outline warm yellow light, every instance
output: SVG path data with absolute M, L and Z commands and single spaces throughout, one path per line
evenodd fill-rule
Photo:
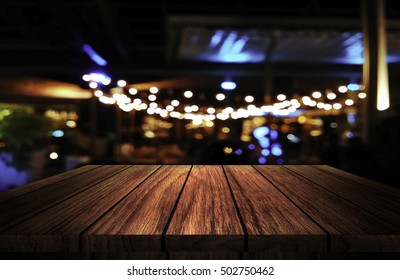
M 222 132 L 226 134 L 230 132 L 230 129 L 227 127 L 223 127 L 222 130 Z
M 382 111 L 386 110 L 390 107 L 389 86 L 388 68 L 387 61 L 387 50 L 385 18 L 385 13 L 383 8 L 384 4 L 378 6 L 378 14 L 379 14 L 377 23 L 378 27 L 378 47 L 377 76 L 377 110 Z
M 336 98 L 336 94 L 332 92 L 331 92 L 327 94 L 327 98 L 330 100 L 334 100 Z
M 216 99 L 220 101 L 224 100 L 225 99 L 225 95 L 223 93 L 219 93 L 216 95 Z
M 66 127 L 67 126 L 70 128 L 74 128 L 78 125 L 77 124 L 76 122 L 72 120 L 68 120 L 66 123 Z
M 351 99 L 347 99 L 346 101 L 345 99 L 345 104 L 348 106 L 352 106 L 354 103 L 355 102 Z
M 207 113 L 212 114 L 214 114 L 216 110 L 214 109 L 216 108 L 211 107 L 207 109 Z
M 214 126 L 214 122 L 212 121 L 206 121 L 205 125 L 208 127 L 210 127 Z
M 323 120 L 321 119 L 313 119 L 309 122 L 313 125 L 318 126 L 322 126 L 323 124 Z
M 159 89 L 156 87 L 154 86 L 149 89 L 150 93 L 154 94 L 158 93 Z
M 227 154 L 231 154 L 233 151 L 234 150 L 230 147 L 224 147 L 224 153 Z
M 129 91 L 130 94 L 133 95 L 137 94 L 138 90 L 137 92 L 137 89 L 134 88 L 130 88 Z
M 156 95 L 152 94 L 148 96 L 148 99 L 151 101 L 155 101 L 157 99 Z
M 120 87 L 125 87 L 127 84 L 128 83 L 124 80 L 119 80 L 118 82 L 117 80 L 117 85 Z
M 321 92 L 317 91 L 315 91 L 312 93 L 312 97 L 317 99 L 321 97 L 322 96 Z
M 187 98 L 191 98 L 193 96 L 193 92 L 189 91 L 185 91 L 184 94 L 185 97 Z
M 241 137 L 241 141 L 245 142 L 249 142 L 251 139 L 251 137 L 247 135 L 242 135 Z
M 179 105 L 181 103 L 177 100 L 172 100 L 171 103 L 171 105 L 175 107 Z
M 277 96 L 277 100 L 282 101 L 284 101 L 286 99 L 286 95 L 284 94 L 278 94 Z
M 57 159 L 59 155 L 57 154 L 59 153 L 53 152 L 51 154 L 50 152 L 49 158 L 53 160 Z
M 298 119 L 298 123 L 303 124 L 307 121 L 307 118 L 306 117 L 302 115 L 303 116 L 299 116 Z
M 96 97 L 100 97 L 103 96 L 103 92 L 100 90 L 96 90 L 94 93 L 94 94 Z
M 340 86 L 338 89 L 339 92 L 343 93 L 347 92 L 348 89 L 347 86 Z
M 367 96 L 368 95 L 364 92 L 360 92 L 358 95 L 359 98 L 361 99 L 365 99 Z
M 254 101 L 254 97 L 250 95 L 249 95 L 245 97 L 245 101 L 249 103 L 253 102 Z
M 308 106 L 313 107 L 315 107 L 317 104 L 318 103 L 314 100 L 310 100 L 308 104 Z
M 316 137 L 322 135 L 322 131 L 318 130 L 313 130 L 311 131 L 310 132 L 310 136 Z
M 174 111 L 173 110 L 170 114 L 171 117 L 176 118 L 181 118 L 181 114 L 178 112 Z
M 155 133 L 154 132 L 149 130 L 150 131 L 146 131 L 144 134 L 145 137 L 148 138 L 154 138 L 155 137 Z
M 333 108 L 336 110 L 338 110 L 342 108 L 342 105 L 339 103 L 335 103 L 334 105 L 333 103 Z
M 156 109 L 158 106 L 159 105 L 155 102 L 151 102 L 149 105 L 150 108 L 152 109 Z

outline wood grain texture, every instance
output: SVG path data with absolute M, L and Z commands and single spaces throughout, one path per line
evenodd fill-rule
M 91 169 L 83 173 L 79 173 L 73 177 L 69 177 L 53 184 L 49 185 L 44 180 L 45 187 L 38 188 L 34 191 L 24 192 L 20 195 L 12 199 L 10 199 L 0 204 L 0 213 L 3 213 L 0 217 L 0 232 L 3 232 L 9 228 L 29 218 L 34 216 L 56 204 L 69 199 L 69 198 L 82 191 L 93 186 L 107 178 L 121 171 L 121 166 L 102 166 L 102 167 Z
M 396 201 L 400 202 L 400 190 L 394 187 L 383 184 L 382 183 L 365 178 L 327 165 L 311 165 L 310 167 L 320 170 L 319 174 L 322 174 L 331 178 L 331 175 L 338 179 L 342 181 L 346 181 L 347 188 L 351 186 L 361 192 L 369 193 L 373 196 L 376 195 L 389 198 Z
M 232 166 L 226 165 L 224 168 L 246 228 L 248 233 L 249 251 L 326 251 L 326 233 L 308 217 L 295 205 L 280 192 L 251 166 L 247 166 L 240 165 Z
M 162 251 L 161 239 L 163 231 L 171 214 L 173 208 L 190 170 L 190 166 L 185 166 L 164 166 L 154 174 L 138 188 L 127 196 L 122 202 L 89 228 L 83 235 L 83 251 L 106 252 Z
M 88 165 L 68 171 L 46 178 L 33 182 L 29 184 L 12 189 L 4 192 L 0 192 L 0 205 L 6 201 L 28 193 L 36 190 L 42 188 L 50 186 L 54 184 L 75 176 L 86 172 L 93 169 L 100 167 L 100 165 Z
M 287 168 L 282 166 L 255 166 L 262 174 L 320 225 L 329 233 L 330 241 L 330 249 L 334 252 L 348 252 L 355 251 L 362 252 L 368 248 L 368 251 L 400 251 L 400 228 L 381 219 L 375 215 L 346 200 L 313 182 L 298 175 L 290 170 L 294 170 L 302 166 L 291 166 Z
M 288 166 L 289 169 L 306 178 L 315 182 L 321 186 L 335 193 L 343 198 L 384 219 L 400 227 L 400 199 L 398 199 L 400 191 L 388 186 L 380 184 L 375 185 L 373 181 L 361 178 L 355 176 L 354 179 L 347 180 L 348 174 L 341 172 L 340 170 L 325 166 L 325 167 L 318 168 L 314 166 L 299 166 L 293 167 Z M 365 183 L 365 185 L 359 183 L 361 182 Z
M 215 251 L 226 250 L 243 251 L 244 247 L 244 234 L 223 170 L 221 166 L 199 166 L 194 166 L 187 181 L 177 206 L 167 230 L 166 241 L 166 247 L 167 251 Z
M 352 258 L 356 256 L 400 256 L 400 245 L 399 190 L 326 166 L 243 166 L 132 165 L 88 166 L 49 178 L 12 191 L 5 196 L 1 195 L 0 212 L 0 255 L 43 256 L 90 259 L 123 259 L 127 258 L 152 259 L 188 259 L 291 258 Z
M 94 222 L 110 209 L 139 184 L 152 174 L 160 166 L 115 166 L 122 170 L 115 176 L 110 177 L 85 190 L 34 216 L 16 225 L 2 233 L 0 241 L 0 250 L 8 250 L 9 246 L 18 247 L 21 252 L 30 251 L 32 248 L 26 245 L 26 240 L 30 241 L 30 238 L 35 237 L 35 242 L 36 250 L 52 251 L 69 250 L 80 248 L 76 243 L 79 239 L 79 235 Z M 47 245 L 55 236 L 60 236 L 68 240 L 67 244 L 55 241 L 56 245 L 51 246 Z

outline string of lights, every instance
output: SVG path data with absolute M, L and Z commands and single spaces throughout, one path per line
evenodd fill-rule
M 343 108 L 355 106 L 357 101 L 365 99 L 367 96 L 362 85 L 352 84 L 339 86 L 336 91 L 328 89 L 320 91 L 314 91 L 307 95 L 297 97 L 289 99 L 287 95 L 283 93 L 277 94 L 275 102 L 268 104 L 256 105 L 254 96 L 249 94 L 244 97 L 240 106 L 232 107 L 222 103 L 226 99 L 226 94 L 222 92 L 216 92 L 213 105 L 207 106 L 196 104 L 190 101 L 196 94 L 189 90 L 183 92 L 182 98 L 173 98 L 166 103 L 158 101 L 159 88 L 153 86 L 143 91 L 129 86 L 127 82 L 123 80 L 118 80 L 115 86 L 106 91 L 102 88 L 111 84 L 111 79 L 103 74 L 93 73 L 83 75 L 83 80 L 87 82 L 93 93 L 101 103 L 112 105 L 117 105 L 122 111 L 129 112 L 133 110 L 146 112 L 150 115 L 158 115 L 163 118 L 173 118 L 191 120 L 193 123 L 198 125 L 205 122 L 211 122 L 217 119 L 222 120 L 246 118 L 250 117 L 270 115 L 277 117 L 294 116 L 299 115 L 304 109 L 318 109 L 328 111 L 338 111 Z

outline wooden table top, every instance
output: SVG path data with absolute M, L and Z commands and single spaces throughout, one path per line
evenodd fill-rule
M 400 190 L 325 165 L 293 165 L 283 166 L 261 165 L 89 165 L 45 179 L 0 194 L 0 252 L 210 252 L 215 251 L 238 252 L 400 252 Z

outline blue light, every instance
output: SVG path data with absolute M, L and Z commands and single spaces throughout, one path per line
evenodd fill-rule
M 229 53 L 221 55 L 222 61 L 229 62 L 236 62 L 234 63 L 246 62 L 250 60 L 250 56 L 248 54 L 244 53 Z
M 264 54 L 256 53 L 245 52 L 241 53 L 220 53 L 212 55 L 206 56 L 205 59 L 210 62 L 231 63 L 255 63 L 264 61 L 265 57 Z
M 58 138 L 62 137 L 64 136 L 64 132 L 61 130 L 56 130 L 52 132 L 52 136 Z
M 271 153 L 276 156 L 280 156 L 284 153 L 283 152 L 279 144 L 276 144 L 272 145 Z
M 221 30 L 217 30 L 211 39 L 210 43 L 210 47 L 214 48 L 215 47 L 221 42 L 224 32 Z
M 259 127 L 254 130 L 253 133 L 255 137 L 259 142 L 261 147 L 264 148 L 268 148 L 270 145 L 270 139 L 267 137 L 266 136 L 269 132 L 270 131 L 268 127 L 264 126 L 260 127 Z
M 267 163 L 267 159 L 264 157 L 260 157 L 259 156 L 258 161 L 260 164 L 264 164 Z
M 362 38 L 362 33 L 357 33 L 349 37 L 342 43 L 344 47 L 346 52 L 346 56 L 345 60 L 349 63 L 358 64 L 362 64 L 364 60 L 363 55 L 364 50 Z M 347 36 L 348 32 L 343 35 Z
M 280 157 L 277 161 L 277 163 L 281 165 L 284 164 L 284 160 L 281 158 Z
M 348 113 L 347 116 L 347 120 L 350 125 L 351 123 L 351 125 L 356 123 L 356 114 L 354 113 Z
M 271 130 L 270 134 L 271 140 L 277 140 L 278 138 L 278 132 L 275 130 Z
M 230 33 L 225 40 L 222 45 L 219 52 L 220 54 L 224 54 L 231 53 L 231 50 L 236 39 L 237 35 L 237 33 L 235 32 L 230 32 Z
M 356 91 L 360 89 L 360 86 L 357 84 L 352 84 L 354 83 L 350 84 L 346 87 L 351 91 Z
M 247 36 L 243 36 L 233 44 L 231 51 L 233 53 L 241 53 L 245 45 L 249 39 Z
M 249 144 L 248 147 L 248 149 L 253 150 L 255 149 L 255 145 L 253 144 Z
M 262 149 L 261 154 L 264 156 L 269 156 L 270 154 L 270 150 L 266 149 Z
M 84 44 L 82 48 L 83 50 L 91 59 L 93 61 L 98 65 L 100 66 L 104 66 L 107 65 L 107 61 L 100 56 L 97 52 L 95 52 L 91 46 L 87 44 Z
M 253 136 L 254 134 L 255 138 L 259 140 L 265 138 L 265 137 L 269 132 L 269 128 L 265 126 L 264 126 L 256 128 L 253 132 Z
M 268 138 L 263 138 L 259 140 L 260 146 L 263 148 L 268 148 L 270 145 L 270 139 Z
M 221 88 L 225 89 L 226 90 L 232 90 L 236 88 L 236 83 L 235 83 L 231 81 L 225 81 L 221 83 Z
M 241 149 L 237 149 L 235 152 L 236 155 L 242 155 L 243 151 Z

